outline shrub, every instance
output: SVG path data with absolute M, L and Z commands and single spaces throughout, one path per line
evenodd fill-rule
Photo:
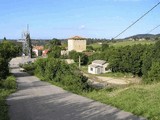
M 89 87 L 87 83 L 87 78 L 85 77 L 81 74 L 79 69 L 74 65 L 69 65 L 59 59 L 49 58 L 45 59 L 41 59 L 37 60 L 35 64 L 36 70 L 35 72 L 37 76 L 44 80 L 48 81 L 52 81 L 57 83 L 61 85 L 67 89 L 71 90 L 73 92 L 79 93 L 83 91 L 84 90 L 89 90 Z
M 150 71 L 148 71 L 148 73 L 146 77 L 145 76 L 143 80 L 147 83 L 156 82 L 160 81 L 160 61 L 154 61 L 152 64 Z
M 22 67 L 27 71 L 31 71 L 35 69 L 35 67 L 34 63 L 25 63 L 27 64 L 23 64 Z
M 16 87 L 16 81 L 15 77 L 11 76 L 8 76 L 10 77 L 6 77 L 8 78 L 2 82 L 4 83 L 2 83 L 4 88 L 7 89 L 15 89 Z

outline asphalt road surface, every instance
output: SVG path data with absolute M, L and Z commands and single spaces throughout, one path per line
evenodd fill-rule
M 7 102 L 9 106 L 9 115 L 11 119 L 12 120 L 144 120 L 144 118 L 140 117 L 138 117 L 132 114 L 107 105 L 101 103 L 69 92 L 62 89 L 58 87 L 45 82 L 40 81 L 37 77 L 31 76 L 28 74 L 24 72 L 20 72 L 19 69 L 16 64 L 11 63 L 12 71 L 12 72 L 17 78 L 18 89 L 17 92 L 11 95 L 7 98 Z

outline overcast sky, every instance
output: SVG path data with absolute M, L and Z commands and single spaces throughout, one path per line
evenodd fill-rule
M 26 30 L 26 25 L 29 24 L 30 28 L 31 38 L 51 39 L 52 38 L 69 38 L 73 36 L 78 35 L 83 37 L 100 38 L 106 38 L 110 39 L 114 37 L 136 20 L 142 15 L 150 9 L 160 1 L 158 0 L 0 0 L 0 40 L 4 37 L 8 38 L 12 38 L 16 39 L 21 38 L 21 33 Z M 118 38 L 123 38 L 129 36 L 137 34 L 147 33 L 149 31 L 153 28 L 160 24 L 160 5 L 156 8 L 146 16 L 130 29 L 120 36 Z M 155 34 L 160 33 L 160 28 L 158 28 L 151 33 Z

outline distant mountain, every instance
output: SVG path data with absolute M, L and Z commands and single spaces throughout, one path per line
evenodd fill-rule
M 154 34 L 156 35 L 152 34 L 139 34 L 132 36 L 131 36 L 124 39 L 136 39 L 149 38 L 153 38 L 160 37 L 160 34 Z

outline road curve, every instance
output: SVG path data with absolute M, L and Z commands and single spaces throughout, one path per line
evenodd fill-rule
M 17 92 L 11 95 L 7 98 L 7 102 L 9 106 L 9 115 L 11 119 L 12 120 L 144 120 L 144 118 L 135 116 L 130 113 L 122 111 L 118 109 L 87 98 L 68 92 L 58 87 L 45 82 L 40 81 L 37 77 L 33 76 L 31 76 L 25 72 L 21 72 L 20 73 L 19 68 L 15 67 L 12 69 L 12 73 L 17 77 L 18 88 Z

